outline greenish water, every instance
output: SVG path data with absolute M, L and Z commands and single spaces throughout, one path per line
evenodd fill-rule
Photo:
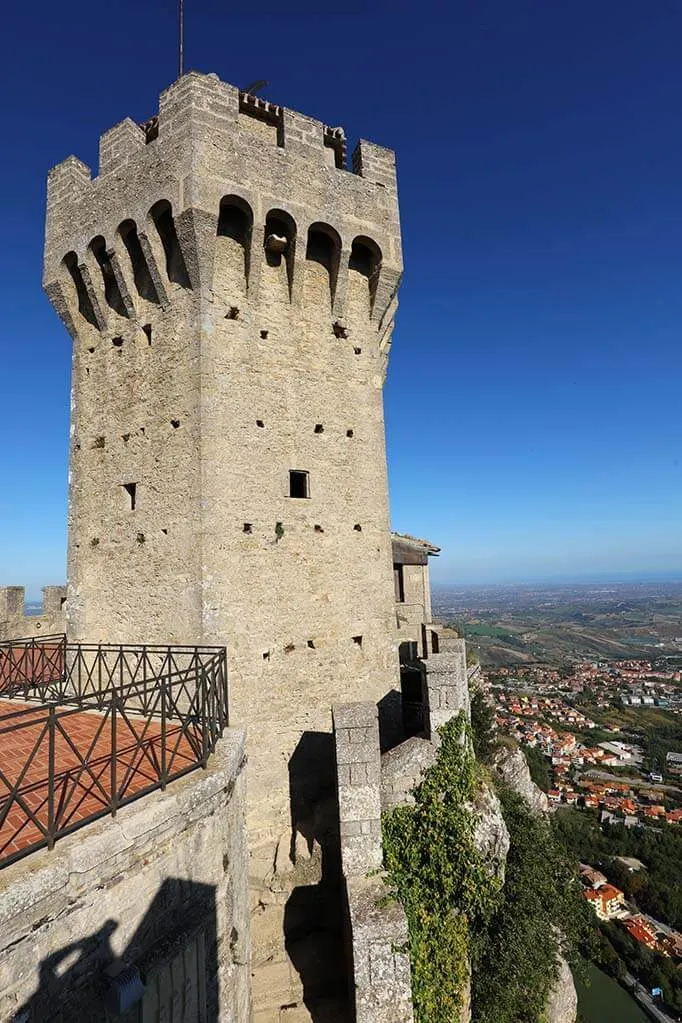
M 588 965 L 588 972 L 590 987 L 586 987 L 576 978 L 579 1010 L 587 1023 L 651 1023 L 650 1017 L 640 1008 L 638 1004 L 617 982 L 593 965 Z

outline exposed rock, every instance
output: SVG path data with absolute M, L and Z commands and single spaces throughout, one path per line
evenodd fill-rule
M 423 774 L 434 763 L 437 753 L 436 747 L 426 739 L 419 737 L 411 737 L 396 747 L 383 754 L 381 758 L 381 799 L 382 809 L 387 810 L 402 805 L 414 803 L 413 789 L 421 782 Z
M 485 859 L 491 873 L 503 882 L 505 874 L 506 859 L 510 845 L 510 836 L 502 812 L 500 801 L 490 786 L 484 785 L 480 790 L 472 807 L 476 814 L 476 823 L 473 838 L 475 848 Z
M 546 1010 L 546 1017 L 547 1023 L 575 1023 L 577 1015 L 577 995 L 571 971 L 565 959 L 559 956 L 559 974 L 549 994 Z
M 494 768 L 501 779 L 511 788 L 521 796 L 532 809 L 541 812 L 548 812 L 549 806 L 547 797 L 531 779 L 527 762 L 520 748 L 513 750 L 502 746 L 495 755 Z
M 470 972 L 462 994 L 462 1003 L 459 1016 L 459 1023 L 471 1023 L 471 975 Z

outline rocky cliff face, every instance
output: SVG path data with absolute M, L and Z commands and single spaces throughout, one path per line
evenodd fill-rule
M 577 995 L 571 971 L 566 961 L 560 957 L 559 962 L 559 974 L 549 996 L 546 1011 L 547 1023 L 575 1023 L 577 1012 Z
M 502 781 L 519 794 L 533 810 L 539 813 L 547 813 L 549 808 L 547 797 L 532 781 L 526 759 L 520 749 L 512 750 L 506 747 L 501 747 L 495 756 L 494 769 Z M 577 995 L 571 971 L 565 959 L 559 956 L 559 972 L 549 996 L 546 1011 L 548 1023 L 575 1023 L 577 1014 Z
M 492 873 L 504 883 L 506 859 L 510 845 L 510 836 L 503 816 L 500 802 L 495 792 L 488 784 L 481 788 L 472 808 L 476 815 L 476 823 L 473 838 L 475 848 L 484 858 Z
M 539 812 L 547 812 L 549 808 L 547 797 L 532 781 L 526 759 L 520 749 L 512 750 L 506 747 L 501 747 L 495 755 L 494 767 L 501 780 L 520 795 L 531 808 Z

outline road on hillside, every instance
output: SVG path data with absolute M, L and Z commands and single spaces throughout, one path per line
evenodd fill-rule
M 634 787 L 674 793 L 678 795 L 682 795 L 682 789 L 676 786 L 646 782 L 633 778 L 623 777 L 592 769 L 580 773 L 579 777 L 586 777 L 614 781 L 623 784 L 628 784 Z
M 659 1023 L 676 1023 L 675 1017 L 669 1015 L 661 1009 L 659 1005 L 653 1000 L 646 989 L 630 974 L 626 972 L 625 981 L 633 995 L 651 1017 Z

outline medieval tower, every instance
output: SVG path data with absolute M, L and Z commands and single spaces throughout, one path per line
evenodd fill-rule
M 162 94 L 158 114 L 141 127 L 127 119 L 101 136 L 98 176 L 73 156 L 56 167 L 49 176 L 44 277 L 46 291 L 73 338 L 67 626 L 71 640 L 227 646 L 231 721 L 248 729 L 251 838 L 254 849 L 265 848 L 290 823 L 288 761 L 305 731 L 330 731 L 330 704 L 336 699 L 378 699 L 396 682 L 395 622 L 382 392 L 402 266 L 394 153 L 363 140 L 347 168 L 344 131 L 241 92 L 212 75 L 189 73 Z

